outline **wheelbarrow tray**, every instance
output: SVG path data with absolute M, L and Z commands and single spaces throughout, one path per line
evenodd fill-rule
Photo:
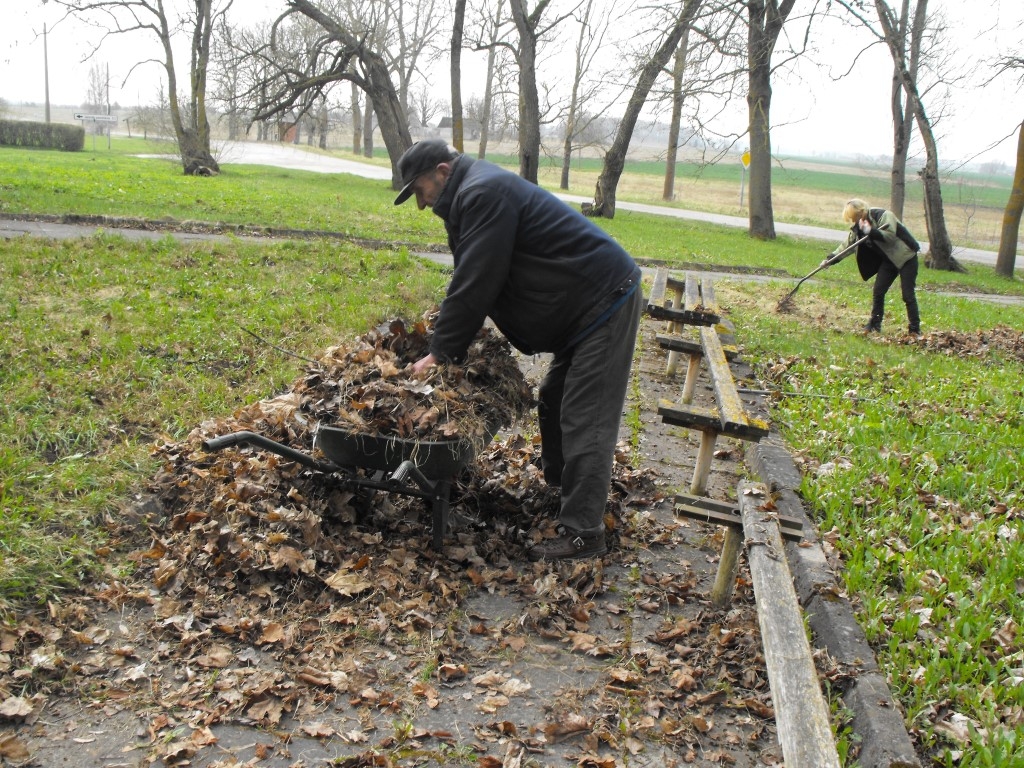
M 475 454 L 474 443 L 465 439 L 434 441 L 412 440 L 389 436 L 355 433 L 341 428 L 320 426 L 314 439 L 314 448 L 318 447 L 328 461 L 322 461 L 306 453 L 254 432 L 242 431 L 204 440 L 203 445 L 206 450 L 213 451 L 244 444 L 253 445 L 323 473 L 337 473 L 356 486 L 417 496 L 430 502 L 433 522 L 433 546 L 436 551 L 441 551 L 448 522 L 450 488 L 458 474 Z M 488 443 L 498 430 L 488 428 Z M 360 475 L 357 470 L 372 471 L 372 476 Z
M 314 446 L 319 448 L 327 459 L 339 466 L 362 468 L 392 473 L 405 461 L 411 461 L 424 476 L 434 479 L 454 477 L 472 459 L 475 453 L 472 442 L 464 439 L 437 441 L 427 441 L 401 438 L 394 436 L 357 433 L 336 427 L 321 426 L 317 431 Z

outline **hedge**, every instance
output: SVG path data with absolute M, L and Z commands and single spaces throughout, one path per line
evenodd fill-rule
M 45 123 L 26 121 L 0 120 L 0 146 L 13 146 L 31 148 L 57 149 L 67 151 L 80 151 L 84 149 L 85 133 L 84 127 L 57 123 Z

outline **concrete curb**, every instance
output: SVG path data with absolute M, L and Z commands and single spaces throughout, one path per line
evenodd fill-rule
M 747 464 L 775 495 L 779 514 L 801 519 L 804 524 L 805 539 L 814 546 L 801 546 L 791 543 L 786 546 L 787 558 L 799 600 L 807 616 L 816 646 L 826 651 L 835 662 L 851 676 L 851 681 L 842 696 L 844 704 L 853 713 L 851 728 L 860 745 L 858 764 L 863 768 L 922 768 L 905 726 L 902 711 L 894 700 L 865 635 L 856 621 L 852 607 L 841 591 L 818 540 L 815 526 L 810 520 L 796 491 L 801 481 L 800 474 L 778 435 L 773 432 L 768 438 L 750 446 L 746 453 Z

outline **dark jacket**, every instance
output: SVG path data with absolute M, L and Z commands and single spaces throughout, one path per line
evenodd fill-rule
M 883 259 L 889 259 L 899 270 L 918 253 L 919 245 L 904 227 L 901 235 L 902 222 L 890 211 L 878 208 L 873 208 L 868 211 L 868 216 L 872 223 L 872 228 L 867 240 L 857 247 L 856 261 L 863 280 L 868 280 L 876 274 Z M 852 245 L 863 236 L 856 223 L 852 227 L 845 243 L 834 251 L 833 255 Z
M 460 155 L 455 161 L 447 182 L 432 210 L 444 220 L 454 261 L 454 272 L 434 328 L 431 352 L 441 360 L 460 361 L 487 315 L 516 348 L 526 353 L 565 351 L 606 320 L 624 298 L 640 284 L 640 269 L 626 251 L 600 227 L 545 190 L 489 162 Z

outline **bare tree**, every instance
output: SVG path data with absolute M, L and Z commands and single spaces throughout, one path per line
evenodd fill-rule
M 1010 194 L 1004 211 L 1001 228 L 1000 243 L 997 255 L 995 270 L 996 274 L 1013 279 L 1020 226 L 1024 209 L 1024 121 L 1017 128 L 1018 137 L 1015 169 Z M 1003 57 L 998 65 L 1001 72 L 1016 70 L 1022 72 L 1018 81 L 1024 84 L 1024 57 L 1014 56 Z
M 426 85 L 423 86 L 413 91 L 410 95 L 410 114 L 416 115 L 420 125 L 425 126 L 432 120 L 443 112 L 444 106 L 442 102 L 432 96 L 430 91 Z
M 544 11 L 550 0 L 540 0 L 532 11 L 528 10 L 527 0 L 510 0 L 512 15 L 519 34 L 519 43 L 515 52 L 519 69 L 519 140 L 520 176 L 536 184 L 538 178 L 539 158 L 541 142 L 540 131 L 540 112 L 536 76 L 536 62 L 540 23 Z
M 519 72 L 519 121 L 518 128 L 519 140 L 520 176 L 533 183 L 537 183 L 541 145 L 541 113 L 537 77 L 538 48 L 543 38 L 574 12 L 575 8 L 545 23 L 543 16 L 550 5 L 551 0 L 539 0 L 531 11 L 526 0 L 509 0 L 513 19 L 519 36 L 515 53 Z
M 136 63 L 131 69 L 152 61 L 159 61 L 167 75 L 169 110 L 185 175 L 207 175 L 218 171 L 219 167 L 210 150 L 210 128 L 206 106 L 206 92 L 212 35 L 234 0 L 191 0 L 181 5 L 185 8 L 176 16 L 169 15 L 163 0 L 53 0 L 72 14 L 99 27 L 102 33 L 98 48 L 106 37 L 116 34 L 140 33 L 155 36 L 161 45 L 162 59 L 152 59 Z M 173 49 L 174 34 L 180 28 L 190 33 L 190 67 L 188 73 L 189 92 L 179 97 L 177 72 Z
M 771 190 L 771 165 L 772 161 L 770 112 L 772 91 L 771 82 L 773 71 L 772 57 L 778 40 L 796 0 L 748 0 L 746 4 L 748 15 L 747 55 L 748 59 L 748 127 L 750 148 L 749 179 L 749 235 L 762 239 L 775 239 L 774 218 Z
M 604 85 L 600 79 L 592 80 L 588 88 L 584 81 L 596 58 L 601 52 L 602 44 L 613 17 L 606 13 L 597 20 L 594 15 L 601 16 L 599 8 L 595 15 L 594 0 L 585 0 L 577 18 L 579 29 L 575 48 L 574 69 L 569 98 L 565 108 L 565 130 L 563 144 L 560 189 L 568 190 L 572 153 L 578 145 L 578 139 L 587 129 L 592 121 L 598 118 L 604 110 L 585 112 L 585 107 L 594 101 Z
M 925 109 L 917 76 L 911 70 L 911 62 L 900 36 L 900 18 L 885 0 L 872 0 L 878 23 L 877 29 L 863 11 L 864 0 L 837 0 L 839 4 L 847 9 L 855 18 L 884 42 L 893 60 L 895 72 L 907 101 L 907 107 L 918 129 L 925 151 L 925 166 L 918 172 L 923 184 L 925 220 L 929 243 L 929 253 L 925 263 L 932 268 L 954 271 L 965 271 L 952 255 L 952 243 L 946 226 L 939 170 L 938 147 L 931 120 Z M 923 28 L 927 12 L 927 0 L 918 0 L 914 12 L 915 24 Z
M 587 215 L 609 218 L 614 218 L 617 185 L 624 168 L 626 155 L 636 123 L 652 87 L 678 47 L 686 31 L 692 24 L 704 0 L 686 0 L 669 30 L 640 69 L 634 89 L 627 105 L 625 113 L 610 147 L 605 156 L 602 171 L 597 182 L 593 206 L 584 209 Z
M 929 259 L 926 263 L 933 268 L 954 271 L 965 271 L 952 255 L 952 243 L 946 228 L 939 173 L 938 146 L 921 98 L 916 79 L 912 76 L 907 58 L 899 46 L 896 25 L 898 21 L 891 7 L 883 0 L 874 0 L 882 34 L 892 56 L 925 148 L 926 160 L 924 168 L 919 172 L 923 182 L 925 218 L 929 241 Z M 918 13 L 922 18 L 926 11 L 927 0 L 918 0 Z
M 88 75 L 87 97 L 82 107 L 88 111 L 97 114 L 103 113 L 107 101 L 108 83 L 105 66 L 95 62 L 90 67 Z
M 219 26 L 215 33 L 211 56 L 213 64 L 211 78 L 212 89 L 209 95 L 210 102 L 220 106 L 220 110 L 227 122 L 228 140 L 237 140 L 243 132 L 246 119 L 246 109 L 241 99 L 244 59 L 237 55 L 238 48 L 234 41 L 237 30 L 226 23 Z
M 366 94 L 367 104 L 364 119 L 371 110 L 375 116 L 392 164 L 392 182 L 396 189 L 401 187 L 396 161 L 412 143 L 406 110 L 392 81 L 387 56 L 377 46 L 380 42 L 350 25 L 350 19 L 332 16 L 321 9 L 320 5 L 312 0 L 285 0 L 288 8 L 274 23 L 275 30 L 298 13 L 318 25 L 318 34 L 310 40 L 308 48 L 300 51 L 291 51 L 288 56 L 271 55 L 272 51 L 260 52 L 273 70 L 265 85 L 266 91 L 256 116 L 260 119 L 285 113 L 296 107 L 306 109 L 335 82 L 346 81 L 354 83 Z M 372 128 L 368 132 L 364 122 L 363 135 L 364 151 L 372 151 Z
M 487 57 L 484 85 L 484 94 L 479 104 L 473 103 L 474 117 L 480 128 L 478 151 L 478 158 L 485 158 L 494 122 L 495 88 L 502 66 L 501 56 L 503 52 L 515 50 L 511 46 L 507 46 L 503 39 L 503 30 L 507 19 L 502 12 L 506 7 L 505 0 L 486 0 L 477 12 L 480 21 L 470 33 L 473 42 L 468 47 L 476 51 L 486 51 Z
M 891 168 L 890 210 L 899 218 L 903 219 L 906 191 L 906 169 L 912 137 L 913 125 L 913 116 L 909 103 L 904 101 L 902 82 L 898 70 L 894 69 L 891 87 L 891 111 L 893 123 L 893 155 Z M 902 0 L 901 10 L 896 29 L 897 35 L 896 43 L 905 53 L 911 75 L 916 80 L 918 74 L 924 25 L 924 18 L 920 18 L 915 14 L 914 23 L 910 21 L 910 0 Z M 920 4 L 919 10 L 926 8 L 926 4 Z
M 351 84 L 351 105 L 353 134 L 352 141 L 352 150 L 353 154 L 357 154 L 361 152 L 362 144 L 362 127 L 363 125 L 361 103 L 361 91 L 357 83 L 353 81 Z
M 376 28 L 368 29 L 368 33 L 377 39 L 380 50 L 398 79 L 398 94 L 403 107 L 408 107 L 410 93 L 417 78 L 422 77 L 421 66 L 425 59 L 429 59 L 441 32 L 442 15 L 435 0 L 371 0 L 366 4 L 372 7 L 381 6 L 381 19 Z
M 453 26 L 451 42 L 450 59 L 451 109 L 453 146 L 460 152 L 464 152 L 464 131 L 463 108 L 461 88 L 461 59 L 465 21 L 466 0 L 455 0 Z
M 705 5 L 700 18 L 684 34 L 674 55 L 671 73 L 671 88 L 661 94 L 653 94 L 661 101 L 667 101 L 670 106 L 670 116 L 662 199 L 669 201 L 675 198 L 675 182 L 679 148 L 695 140 L 705 149 L 710 142 L 706 134 L 711 132 L 708 125 L 732 99 L 745 71 L 745 42 L 736 31 L 742 22 L 736 14 L 720 12 Z M 682 123 L 685 105 L 690 105 L 687 116 L 688 134 L 684 140 Z M 718 110 L 712 108 L 717 102 Z

